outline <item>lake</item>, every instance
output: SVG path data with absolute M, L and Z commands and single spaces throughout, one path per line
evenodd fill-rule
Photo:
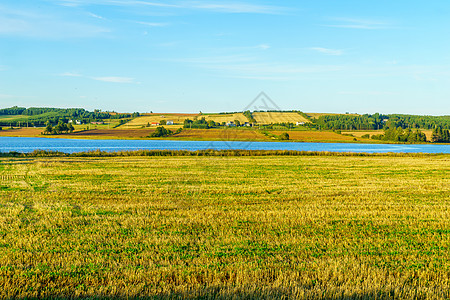
M 63 152 L 70 153 L 97 150 L 112 152 L 126 150 L 196 150 L 214 149 L 218 150 L 229 149 L 264 150 L 286 150 L 309 151 L 350 152 L 373 153 L 385 153 L 389 152 L 402 153 L 450 153 L 450 145 L 394 144 L 369 144 L 347 143 L 314 143 L 292 142 L 251 142 L 229 141 L 184 141 L 162 140 L 99 140 L 77 139 L 47 138 L 5 137 L 0 137 L 0 152 L 8 152 L 13 151 L 25 153 L 33 151 L 37 149 Z

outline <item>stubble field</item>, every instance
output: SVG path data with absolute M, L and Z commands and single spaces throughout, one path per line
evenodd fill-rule
M 450 296 L 450 212 L 450 155 L 398 156 L 325 156 L 211 157 L 132 157 L 104 158 L 98 157 L 0 158 L 0 298 L 53 297 L 129 297 L 182 298 L 188 297 L 283 298 L 403 298 L 445 299 Z

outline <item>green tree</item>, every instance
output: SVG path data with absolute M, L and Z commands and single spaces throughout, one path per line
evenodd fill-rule
M 282 133 L 279 137 L 280 140 L 289 140 L 290 138 L 289 134 L 287 133 Z
M 44 134 L 52 134 L 53 132 L 53 128 L 52 124 L 48 121 L 46 123 L 46 127 L 44 131 Z
M 73 123 L 69 123 L 68 128 L 69 132 L 72 133 L 73 133 L 73 132 L 75 129 L 73 125 L 71 124 Z
M 154 132 L 149 136 L 152 137 L 166 137 L 171 135 L 174 133 L 170 130 L 168 130 L 162 126 L 160 126 L 156 128 L 155 132 Z

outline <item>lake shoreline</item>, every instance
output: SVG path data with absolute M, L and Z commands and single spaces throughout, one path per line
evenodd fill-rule
M 361 144 L 380 144 L 403 145 L 450 145 L 447 143 L 434 143 L 430 142 L 420 143 L 412 143 L 388 141 L 368 139 L 353 136 L 343 135 L 330 131 L 282 131 L 292 135 L 296 133 L 309 133 L 308 138 L 297 138 L 293 137 L 288 140 L 282 140 L 274 138 L 270 138 L 264 135 L 258 130 L 250 131 L 261 134 L 255 138 L 242 138 L 238 135 L 231 137 L 225 133 L 235 134 L 247 130 L 231 129 L 209 129 L 205 130 L 187 129 L 183 133 L 189 133 L 194 132 L 193 136 L 185 136 L 151 137 L 145 135 L 133 136 L 126 136 L 122 134 L 131 132 L 131 135 L 135 135 L 139 133 L 147 134 L 153 130 L 149 129 L 138 129 L 102 130 L 85 130 L 67 134 L 52 135 L 36 134 L 31 134 L 27 132 L 21 133 L 21 129 L 10 129 L 0 131 L 0 137 L 33 138 L 65 139 L 84 140 L 138 140 L 191 141 L 206 141 L 210 142 L 221 141 L 254 142 L 284 142 L 321 143 L 338 143 Z M 206 131 L 213 131 L 222 135 L 217 137 L 205 136 L 201 136 Z M 328 139 L 320 136 L 327 134 L 331 134 L 335 135 Z M 340 140 L 336 137 L 345 137 Z M 196 131 L 198 132 L 195 136 Z

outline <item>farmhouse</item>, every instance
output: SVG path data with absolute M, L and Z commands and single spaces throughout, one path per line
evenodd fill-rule
M 166 123 L 166 125 L 174 125 L 174 121 L 170 120 L 167 120 Z
M 302 126 L 305 125 L 305 122 L 296 122 L 297 127 L 298 126 Z
M 154 126 L 158 126 L 161 124 L 158 122 L 153 122 L 149 125 Z

